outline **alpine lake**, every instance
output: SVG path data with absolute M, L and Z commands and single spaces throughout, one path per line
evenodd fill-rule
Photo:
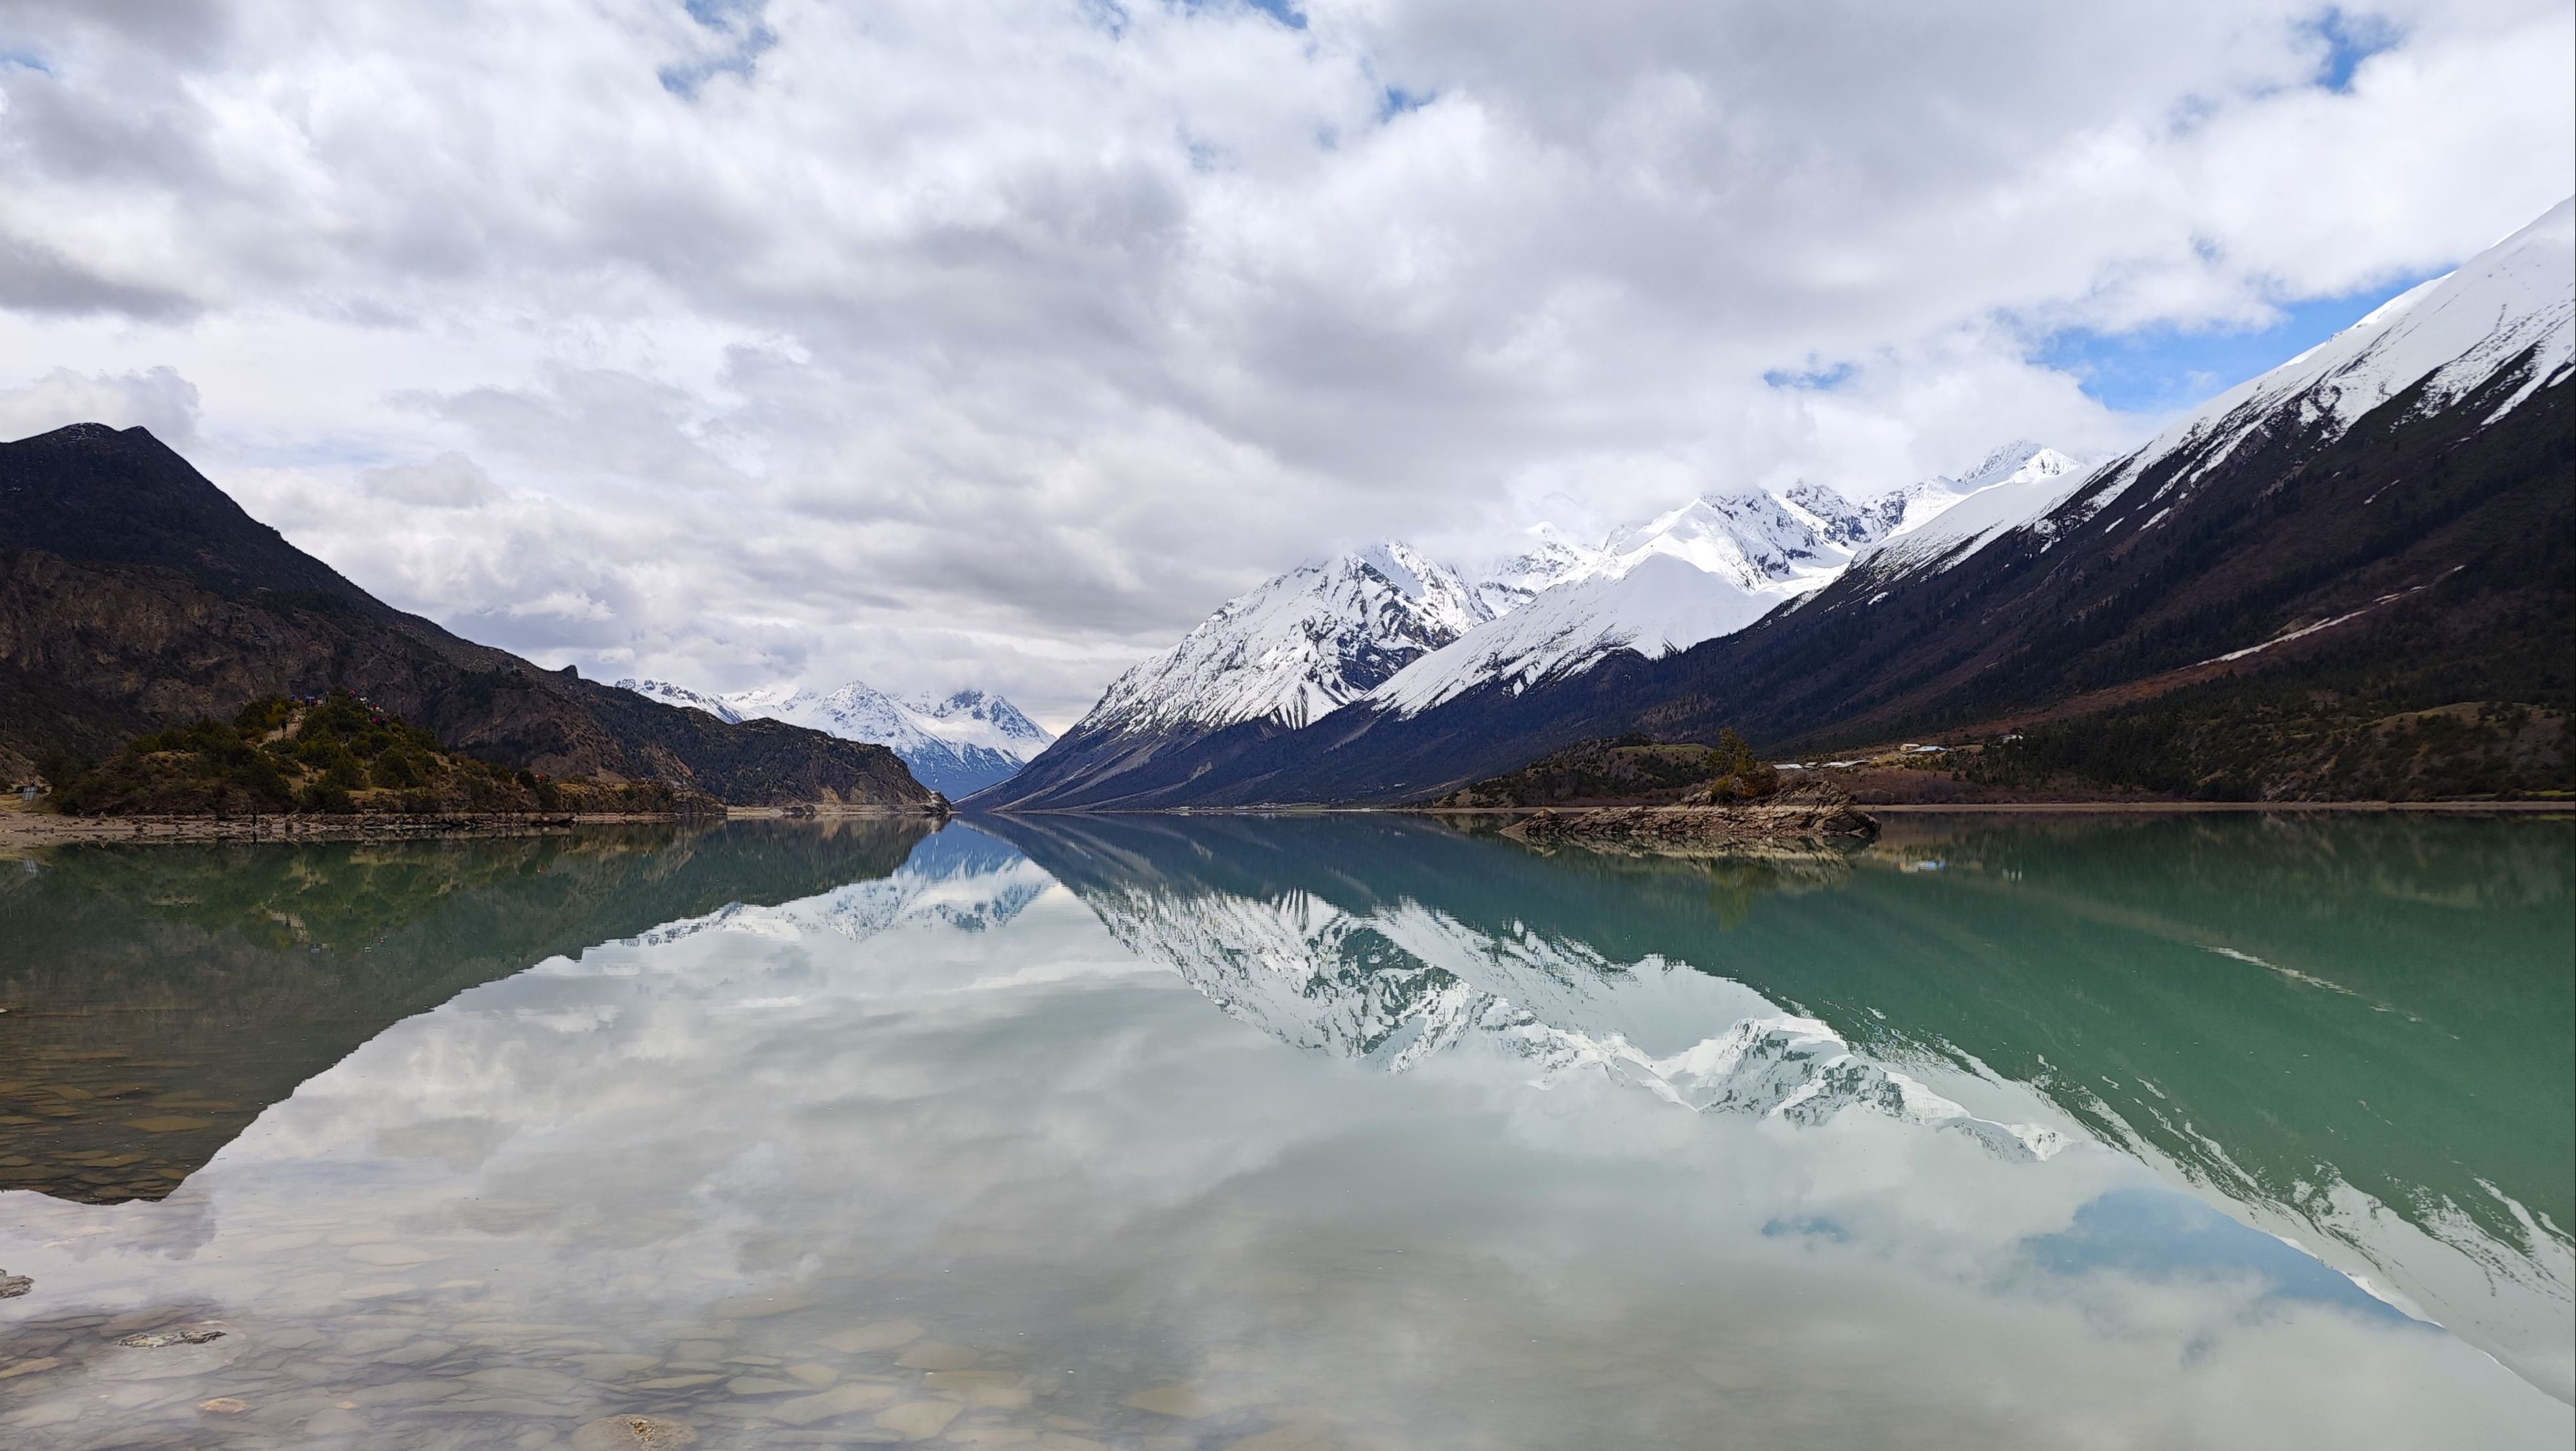
M 369 845 L 63 845 L 0 860 L 0 1291 L 0 1446 L 51 1448 L 779 1448 L 889 1443 L 1158 1451 L 1488 1448 L 2553 1447 L 2576 1436 L 2576 826 L 2564 817 L 2290 813 L 1890 816 L 1880 841 L 1854 852 L 1693 860 L 1531 850 L 1479 823 L 1391 815 L 842 820 Z

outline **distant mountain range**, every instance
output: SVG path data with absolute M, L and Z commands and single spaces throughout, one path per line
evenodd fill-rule
M 2562 784 L 2576 665 L 2566 624 L 2576 609 L 2576 434 L 2569 415 L 2571 337 L 2576 337 L 2576 215 L 2564 204 L 2455 272 L 2408 291 L 2328 342 L 2211 401 L 2133 452 L 2092 467 L 2028 442 L 2009 445 L 1967 472 L 1856 501 L 1820 487 L 1715 492 L 1592 547 L 1543 530 L 1530 552 L 1488 572 L 1459 571 L 1394 542 L 1293 571 L 1226 605 L 1173 648 L 1120 677 L 1093 710 L 1019 774 L 970 804 L 1005 809 L 1420 801 L 1590 736 L 1712 737 L 1726 725 L 1781 751 L 2117 718 L 2121 759 L 2098 760 L 2103 733 L 2037 730 L 2021 756 L 2185 794 L 2304 796 L 2405 792 L 2435 775 L 2521 790 Z
M 2027 490 L 2076 473 L 2076 460 L 2033 443 L 2003 447 L 1960 478 L 1937 477 L 1858 502 L 1821 486 L 1711 493 L 1589 546 L 1548 525 L 1533 530 L 1529 549 L 1483 570 L 1452 567 L 1401 541 L 1388 541 L 1289 572 L 1228 603 L 1169 650 L 1127 671 L 1060 743 L 1041 756 L 1040 774 L 992 793 L 991 803 L 1097 804 L 1154 803 L 1173 762 L 1199 763 L 1196 742 L 1299 731 L 1349 708 L 1411 717 L 1488 686 L 1513 691 L 1582 673 L 1617 651 L 1654 658 L 1746 627 L 1780 604 L 1826 586 L 1865 548 L 1897 531 L 1918 529 L 1961 501 L 2000 489 Z
M 945 696 L 894 697 L 855 680 L 825 692 L 791 684 L 717 695 L 653 679 L 620 679 L 617 686 L 664 703 L 699 710 L 731 722 L 768 718 L 891 749 L 924 785 L 956 799 L 1008 779 L 1055 738 L 1002 697 L 971 688 Z
M 732 722 L 659 703 L 470 642 L 387 606 L 257 521 L 147 431 L 81 424 L 0 446 L 0 778 L 29 780 L 49 755 L 100 757 L 136 735 L 210 716 L 228 718 L 256 697 L 312 695 L 342 685 L 435 734 L 448 750 L 551 775 L 661 781 L 735 805 L 826 803 L 912 808 L 933 799 L 890 750 L 771 720 Z

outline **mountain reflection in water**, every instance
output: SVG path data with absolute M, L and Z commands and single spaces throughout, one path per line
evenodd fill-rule
M 513 839 L 283 845 L 101 845 L 60 848 L 0 873 L 0 1009 L 0 1185 L 99 1203 L 162 1198 L 265 1109 L 393 1023 L 541 960 L 734 902 L 784 902 L 897 870 L 929 830 L 918 818 L 861 818 L 814 828 L 743 822 L 719 832 L 650 825 Z
M 2132 1152 L 2270 1232 L 2298 1240 L 2412 1312 L 2456 1328 L 2564 1400 L 2576 1389 L 2570 1226 L 2576 1224 L 2576 840 L 2562 821 L 2231 814 L 2205 816 L 1901 817 L 1877 847 L 1850 857 L 1714 860 L 1539 852 L 1395 819 L 1042 817 L 996 825 L 1087 901 L 1122 940 L 1282 1040 L 1403 1067 L 1473 1034 L 1528 1057 L 1546 1074 L 1603 1067 L 1693 1106 L 1766 1112 L 1811 1122 L 1853 1105 L 1978 1134 L 2003 1151 L 2054 1152 L 2061 1130 Z M 2009 1085 L 2042 1124 L 1994 1125 L 1941 1096 Z
M 2562 1444 L 2568 1436 L 2576 845 L 2563 822 L 2269 817 L 1902 820 L 1869 852 L 1810 860 L 1681 862 L 1535 851 L 1415 818 L 1039 817 L 925 828 L 891 821 L 390 847 L 54 850 L 0 877 L 0 932 L 32 948 L 0 965 L 0 1190 L 0 1255 L 34 1290 L 0 1304 L 0 1417 L 13 1445 L 550 1445 L 595 1416 L 655 1414 L 730 1448 L 940 1437 L 976 1443 L 1182 1447 L 2059 1445 L 2119 1432 L 2174 1445 Z M 216 1342 L 131 1351 L 115 1337 L 188 1324 L 224 1328 Z

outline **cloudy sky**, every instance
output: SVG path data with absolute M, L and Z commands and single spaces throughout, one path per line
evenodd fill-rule
M 258 515 L 386 599 L 546 663 L 723 688 L 858 676 L 890 689 L 997 687 L 1055 725 L 1226 597 L 1305 557 L 1391 533 L 1466 559 L 1542 519 L 1594 533 L 1717 485 L 1822 480 L 1857 494 L 1964 466 L 2012 435 L 2103 453 L 2515 229 L 2567 194 L 2576 166 L 2576 15 L 2563 0 L 2401 1 L 2364 10 L 2242 0 L 2109 4 L 1554 0 L 7 0 L 0 4 L 0 437 L 85 419 L 150 426 Z

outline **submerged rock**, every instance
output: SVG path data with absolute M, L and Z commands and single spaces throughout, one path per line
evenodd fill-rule
M 573 1451 L 671 1451 L 696 1444 L 700 1436 L 692 1425 L 665 1417 L 636 1414 L 601 1417 L 574 1430 L 571 1440 Z
M 14 1298 L 25 1295 L 31 1290 L 33 1283 L 32 1278 L 24 1275 L 13 1275 L 0 1270 L 0 1299 Z
M 187 1328 L 178 1330 L 133 1334 L 119 1339 L 116 1343 L 125 1348 L 151 1349 L 176 1344 L 193 1345 L 207 1343 L 224 1337 L 226 1331 L 210 1328 Z

